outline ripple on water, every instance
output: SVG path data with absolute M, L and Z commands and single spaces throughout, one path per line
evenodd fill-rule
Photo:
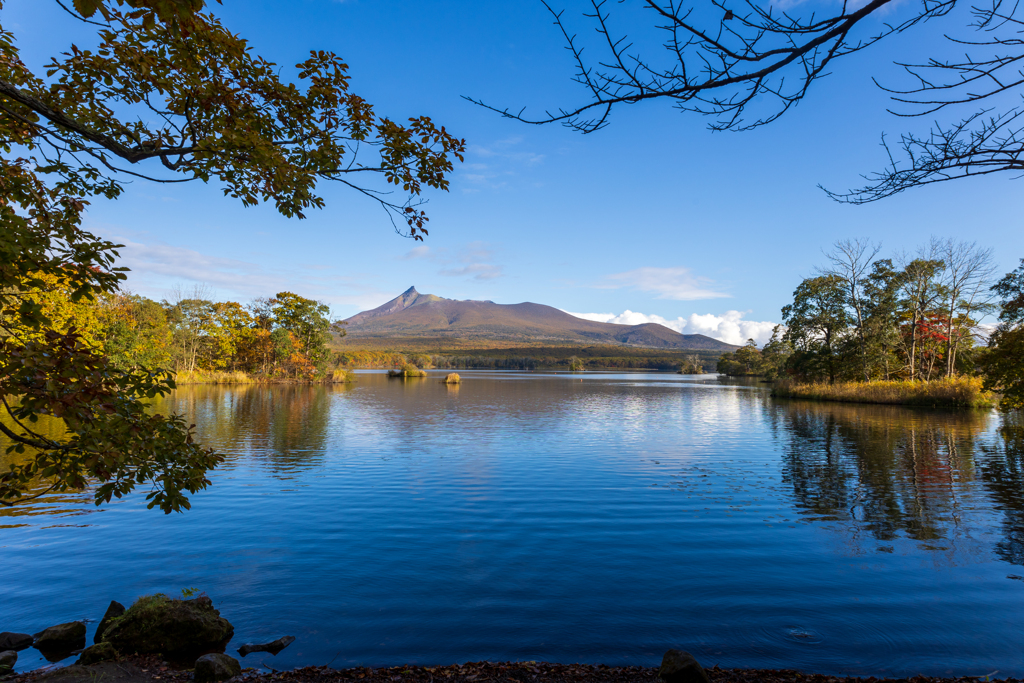
M 880 675 L 1003 673 L 1020 677 L 1019 634 L 1024 632 L 1024 454 L 1008 420 L 990 415 L 773 401 L 760 386 L 703 385 L 650 374 L 589 374 L 579 383 L 562 376 L 466 372 L 457 395 L 436 381 L 409 385 L 362 373 L 355 387 L 183 387 L 159 407 L 188 411 L 201 439 L 229 455 L 187 514 L 166 516 L 145 510 L 141 495 L 118 502 L 89 517 L 68 518 L 95 510 L 87 496 L 46 499 L 15 512 L 0 510 L 0 627 L 29 633 L 77 617 L 99 617 L 112 598 L 124 603 L 143 593 L 205 589 L 235 625 L 236 642 L 274 639 L 286 631 L 300 637 L 273 662 L 278 670 L 306 664 L 375 665 L 515 659 L 656 665 L 667 647 L 684 647 L 708 664 Z M 23 653 L 19 670 L 39 663 Z

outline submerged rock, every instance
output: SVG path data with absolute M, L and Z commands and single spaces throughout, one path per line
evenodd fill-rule
M 268 652 L 274 656 L 297 639 L 293 636 L 285 636 L 274 641 L 263 644 L 258 644 L 248 643 L 241 646 L 238 650 L 239 654 L 244 657 L 253 652 Z
M 222 650 L 233 635 L 233 626 L 214 608 L 211 600 L 206 596 L 190 600 L 171 599 L 161 594 L 141 597 L 120 617 L 114 618 L 103 634 L 102 641 L 109 642 L 121 653 L 178 655 L 211 650 Z
M 659 678 L 667 683 L 709 683 L 709 679 L 705 671 L 693 656 L 689 652 L 671 649 L 665 653 L 658 674 Z
M 13 650 L 8 650 L 0 652 L 0 672 L 12 669 L 16 663 L 18 658 L 17 652 Z
M 5 651 L 12 650 L 16 651 L 25 649 L 29 647 L 33 644 L 34 640 L 33 636 L 29 634 L 10 632 L 2 632 L 0 635 L 0 651 Z
M 99 662 L 110 661 L 117 659 L 118 655 L 117 651 L 111 643 L 107 642 L 102 642 L 91 646 L 82 651 L 76 664 L 81 665 L 91 665 Z
M 111 620 L 121 616 L 125 613 L 126 609 L 124 606 L 116 601 L 111 601 L 98 626 L 94 636 L 94 643 L 100 643 L 104 632 L 110 624 Z
M 196 683 L 213 683 L 229 679 L 241 673 L 241 665 L 237 660 L 225 654 L 212 653 L 201 656 L 197 659 L 194 666 L 194 679 Z

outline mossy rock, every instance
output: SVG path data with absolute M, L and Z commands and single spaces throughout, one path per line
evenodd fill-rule
M 110 642 L 101 642 L 87 648 L 80 653 L 79 659 L 76 663 L 80 665 L 90 665 L 100 662 L 117 660 L 118 656 L 117 650 Z
M 214 607 L 208 596 L 187 600 L 172 599 L 162 594 L 140 597 L 122 616 L 112 619 L 102 637 L 102 642 L 109 642 L 121 653 L 153 654 L 160 653 L 170 656 L 222 649 L 233 635 L 233 627 Z

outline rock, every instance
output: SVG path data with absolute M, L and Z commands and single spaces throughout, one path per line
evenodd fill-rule
M 241 646 L 238 650 L 239 654 L 244 657 L 253 652 L 268 652 L 274 656 L 297 639 L 293 636 L 284 636 L 274 641 L 263 644 L 258 644 L 248 643 Z
M 71 655 L 75 651 L 85 647 L 85 641 L 86 627 L 84 622 L 76 621 L 52 626 L 36 634 L 34 645 L 36 649 L 40 651 L 47 660 L 53 662 L 62 660 Z
M 82 665 L 90 665 L 100 662 L 117 660 L 118 655 L 117 651 L 111 643 L 107 642 L 101 642 L 87 648 L 81 652 L 79 659 L 75 664 Z
M 212 653 L 201 656 L 195 661 L 194 670 L 194 679 L 196 683 L 212 683 L 226 680 L 241 673 L 241 665 L 237 660 L 225 654 Z
M 16 663 L 18 658 L 17 652 L 13 650 L 9 650 L 0 652 L 0 672 L 12 669 Z
M 180 655 L 213 650 L 222 650 L 233 635 L 233 626 L 214 608 L 211 599 L 205 596 L 190 600 L 171 599 L 160 594 L 140 598 L 120 617 L 112 621 L 103 634 L 102 641 L 109 642 L 121 653 Z
M 658 674 L 659 678 L 667 683 L 710 683 L 707 675 L 702 667 L 690 653 L 670 648 L 665 654 Z
M 111 601 L 97 628 L 94 637 L 94 643 L 100 643 L 103 633 L 110 624 L 111 620 L 121 616 L 125 613 L 126 609 L 123 605 L 115 601 Z
M 33 636 L 28 634 L 9 632 L 2 632 L 0 635 L 0 651 L 14 650 L 17 651 L 30 647 L 34 641 Z

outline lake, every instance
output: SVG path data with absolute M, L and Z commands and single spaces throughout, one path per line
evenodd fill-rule
M 657 665 L 668 647 L 688 649 L 706 666 L 793 668 L 835 674 L 902 676 L 914 674 L 1024 676 L 1024 419 L 996 414 L 774 400 L 763 385 L 658 373 L 503 373 L 464 371 L 461 387 L 445 387 L 436 371 L 423 380 L 393 380 L 367 371 L 351 386 L 185 386 L 161 402 L 160 410 L 183 412 L 196 422 L 200 439 L 228 456 L 188 513 L 168 515 L 145 509 L 143 493 L 96 509 L 87 495 L 55 496 L 0 513 L 0 630 L 32 632 L 60 622 L 91 618 L 89 636 L 112 598 L 127 605 L 141 594 L 203 589 L 236 628 L 230 654 L 241 644 L 295 634 L 297 641 L 278 655 L 250 654 L 243 666 L 444 664 L 482 659 Z M 19 671 L 44 664 L 34 648 L 20 652 Z

